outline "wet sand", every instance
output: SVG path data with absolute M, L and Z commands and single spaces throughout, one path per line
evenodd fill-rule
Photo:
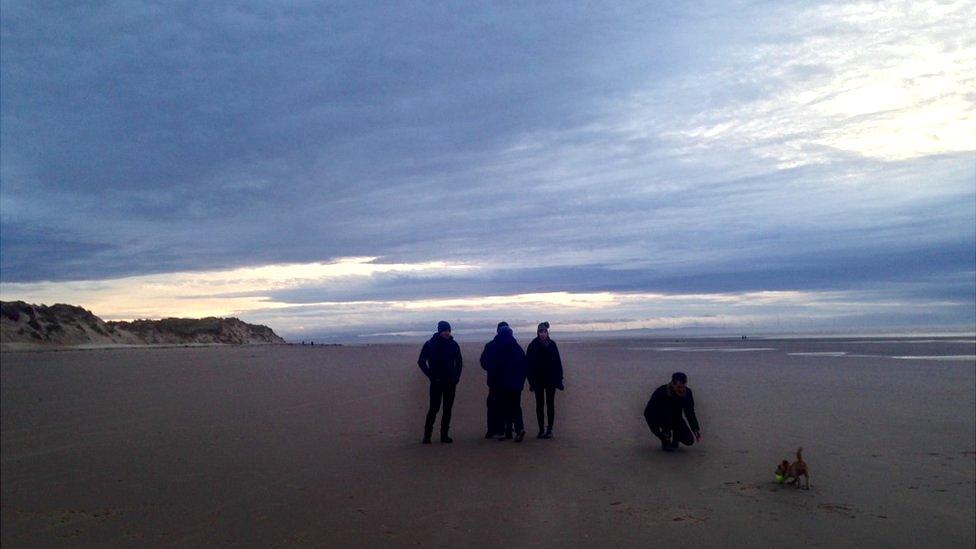
M 560 342 L 566 369 L 566 391 L 557 394 L 556 439 L 536 440 L 533 396 L 526 390 L 522 400 L 529 436 L 522 444 L 484 440 L 486 386 L 477 361 L 482 343 L 461 341 L 466 363 L 454 411 L 453 444 L 420 445 L 427 386 L 415 363 L 421 345 L 200 347 L 3 353 L 0 369 L 2 464 L 2 543 L 4 547 L 48 545 L 204 545 L 589 546 L 682 543 L 711 546 L 911 546 L 972 547 L 976 535 L 976 345 L 970 339 L 945 340 L 623 340 Z M 647 398 L 676 369 L 688 373 L 703 426 L 703 443 L 674 454 L 660 452 L 640 415 Z M 811 491 L 774 484 L 773 467 L 802 445 L 811 470 Z

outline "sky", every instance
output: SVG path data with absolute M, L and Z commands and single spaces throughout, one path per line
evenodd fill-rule
M 485 338 L 502 319 L 530 337 L 539 321 L 552 322 L 552 333 L 858 333 L 905 330 L 976 330 L 976 28 L 973 2 L 620 2 L 375 3 L 371 2 L 110 2 L 70 3 L 0 0 L 0 296 L 5 300 L 83 305 L 104 319 L 229 316 L 268 325 L 289 340 L 429 335 L 441 318 L 453 323 L 456 337 Z

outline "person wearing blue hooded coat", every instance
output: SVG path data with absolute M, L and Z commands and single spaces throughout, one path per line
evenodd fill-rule
M 488 372 L 490 390 L 494 390 L 497 397 L 495 401 L 502 425 L 507 432 L 510 426 L 516 432 L 515 441 L 520 442 L 524 439 L 525 433 L 520 399 L 526 379 L 527 365 L 524 352 L 507 323 L 502 322 L 498 324 L 496 337 L 485 346 L 481 358 L 482 367 Z
M 505 424 L 501 409 L 501 398 L 502 390 L 500 382 L 500 371 L 490 368 L 488 357 L 489 342 L 485 347 L 480 359 L 481 366 L 487 373 L 487 383 L 489 390 L 486 400 L 487 423 L 486 440 L 496 437 L 512 439 L 512 424 Z M 507 322 L 498 322 L 496 329 L 500 329 L 504 326 L 509 326 Z
M 436 416 L 443 401 L 443 411 L 440 428 L 440 442 L 445 443 L 454 442 L 449 435 L 449 430 L 456 387 L 459 382 L 463 365 L 462 357 L 459 346 L 452 336 L 450 323 L 440 320 L 435 334 L 423 345 L 417 364 L 430 381 L 430 402 L 425 422 L 423 443 L 430 444 L 431 437 Z

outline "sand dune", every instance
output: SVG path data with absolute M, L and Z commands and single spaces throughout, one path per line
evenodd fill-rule
M 78 306 L 59 304 L 50 306 L 30 304 L 20 301 L 0 302 L 0 346 L 5 350 L 22 350 L 71 347 L 105 348 L 132 345 L 229 344 L 286 343 L 267 326 L 248 324 L 236 318 L 169 318 L 154 320 L 116 321 L 105 322 L 90 311 Z

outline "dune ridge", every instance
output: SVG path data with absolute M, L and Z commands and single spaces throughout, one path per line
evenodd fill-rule
M 157 320 L 105 321 L 83 307 L 65 304 L 56 304 L 51 306 L 30 304 L 23 301 L 0 301 L 0 342 L 5 348 L 98 345 L 214 344 L 282 344 L 286 342 L 267 326 L 248 324 L 236 318 L 209 317 L 200 319 L 170 318 Z

